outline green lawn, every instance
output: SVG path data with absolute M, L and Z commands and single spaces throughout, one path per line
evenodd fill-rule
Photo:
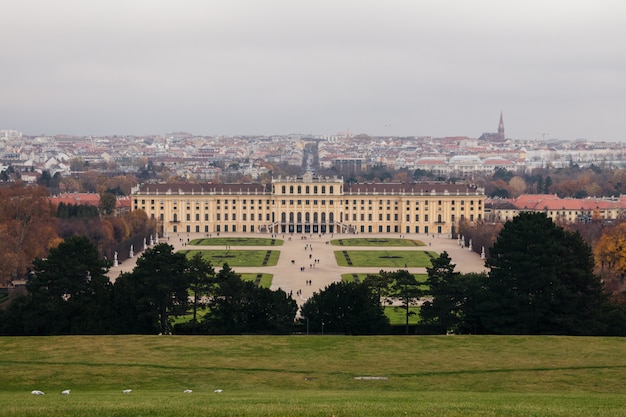
M 264 288 L 270 288 L 272 282 L 273 276 L 273 274 L 261 274 L 261 276 L 260 281 L 258 286 Z M 240 273 L 241 279 L 244 280 L 249 281 L 256 282 L 258 274 L 254 273 Z
M 160 416 L 305 416 L 557 416 L 561 417 L 622 416 L 626 402 L 626 338 L 587 337 L 429 336 L 354 337 L 330 336 L 238 336 L 91 336 L 87 337 L 0 337 L 0 350 L 4 353 L 0 359 L 0 414 L 5 417 L 46 416 L 88 416 L 93 417 Z M 30 395 L 33 389 L 46 391 L 46 396 Z M 58 395 L 64 389 L 72 389 L 70 396 Z M 132 389 L 131 394 L 121 394 L 122 389 Z M 193 390 L 192 394 L 182 394 L 185 389 Z
M 350 250 L 348 251 L 334 251 L 336 260 L 339 266 L 368 267 L 385 267 L 396 268 L 419 267 L 427 267 L 431 266 L 431 257 L 435 258 L 439 255 L 433 251 L 407 250 Z M 348 252 L 347 253 L 353 265 L 349 265 L 344 252 Z
M 401 325 L 405 325 L 406 321 L 406 314 L 405 310 L 401 307 L 389 306 L 385 306 L 384 309 L 385 314 L 389 319 L 391 325 L 397 326 Z M 416 306 L 414 307 L 409 307 L 409 311 L 416 314 L 409 316 L 409 324 L 417 324 L 420 320 L 419 316 L 420 308 Z
M 363 282 L 365 278 L 366 278 L 368 274 L 364 273 L 358 273 L 354 274 L 342 274 L 341 277 L 342 282 L 354 282 L 358 279 L 359 282 Z M 427 274 L 414 274 L 414 276 L 419 283 L 423 283 L 427 280 L 428 276 Z M 354 275 L 356 275 L 356 279 L 355 277 Z
M 195 239 L 188 243 L 191 245 L 210 246 L 283 246 L 284 241 L 280 239 L 245 237 L 212 237 L 210 238 Z
M 226 262 L 230 267 L 243 266 L 276 266 L 281 251 L 273 250 L 228 250 L 224 250 L 185 250 L 181 251 L 189 258 L 198 252 L 202 254 L 203 258 L 211 261 L 212 265 L 220 268 Z M 266 263 L 264 264 L 265 259 L 268 252 L 271 253 Z
M 347 238 L 331 240 L 331 245 L 342 246 L 372 246 L 376 247 L 393 246 L 426 246 L 423 242 L 417 240 L 394 238 L 384 238 Z

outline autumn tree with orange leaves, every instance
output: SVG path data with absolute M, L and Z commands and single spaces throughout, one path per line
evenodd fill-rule
M 55 215 L 55 209 L 49 202 L 47 188 L 40 186 L 26 186 L 21 183 L 16 183 L 8 187 L 0 187 L 0 283 L 5 284 L 15 277 L 25 274 L 29 269 L 34 258 L 46 256 L 50 248 L 58 245 L 61 241 L 58 235 L 57 222 Z
M 621 277 L 626 270 L 626 223 L 622 223 L 614 227 L 605 230 L 595 246 L 594 251 L 594 255 L 596 263 L 600 268 L 600 275 L 610 278 Z

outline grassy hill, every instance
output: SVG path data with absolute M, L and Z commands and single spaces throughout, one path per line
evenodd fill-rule
M 626 339 L 616 338 L 446 336 L 438 337 L 372 337 L 304 336 L 268 337 L 97 336 L 93 337 L 0 337 L 0 407 L 2 416 L 235 416 L 433 416 L 623 416 L 626 398 Z M 29 393 L 35 389 L 45 391 L 46 396 L 34 396 Z M 71 395 L 63 396 L 58 393 L 71 388 Z M 122 389 L 132 389 L 131 394 L 121 394 Z M 184 389 L 194 390 L 192 394 L 183 394 Z

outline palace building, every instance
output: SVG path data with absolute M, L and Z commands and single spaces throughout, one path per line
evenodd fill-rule
M 195 184 L 177 183 L 143 184 L 132 191 L 133 209 L 145 211 L 149 218 L 156 220 L 158 230 L 163 235 L 181 232 L 208 233 L 231 232 L 256 233 L 407 233 L 455 234 L 460 220 L 476 221 L 484 217 L 484 193 L 482 189 L 465 184 L 429 183 L 377 183 L 345 184 L 341 178 L 317 177 L 309 173 L 299 177 L 273 178 L 271 184 Z

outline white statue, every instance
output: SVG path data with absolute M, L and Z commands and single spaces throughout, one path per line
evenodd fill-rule
M 132 258 L 134 257 L 134 248 L 132 244 L 130 247 L 129 257 Z
M 114 257 L 113 266 L 116 267 L 118 266 L 118 253 L 116 250 L 114 253 Z

